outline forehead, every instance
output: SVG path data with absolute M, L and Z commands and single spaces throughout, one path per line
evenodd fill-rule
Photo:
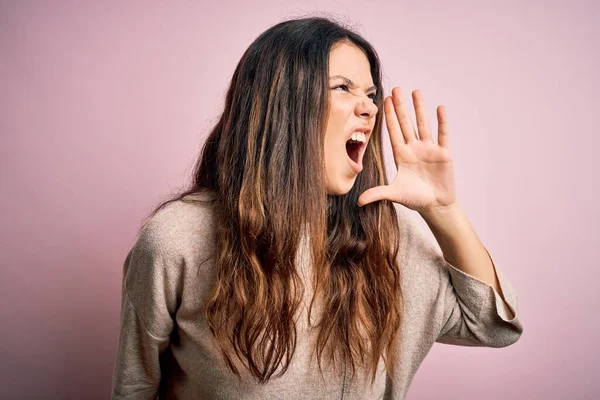
M 366 85 L 368 86 L 372 84 L 372 79 L 370 69 L 370 64 L 366 55 L 360 48 L 353 44 L 343 42 L 332 48 L 329 58 L 329 76 L 341 75 L 350 79 L 360 85 Z

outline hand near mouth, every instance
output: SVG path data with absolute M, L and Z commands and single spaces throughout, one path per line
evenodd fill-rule
M 397 175 L 391 184 L 370 188 L 359 196 L 358 205 L 363 206 L 369 203 L 381 200 L 387 200 L 402 204 L 407 207 L 420 213 L 443 210 L 452 206 L 456 201 L 452 156 L 449 147 L 449 139 L 447 129 L 447 120 L 444 105 L 438 106 L 437 110 L 438 126 L 438 145 L 434 142 L 427 123 L 422 94 L 417 90 L 412 92 L 413 101 L 417 119 L 418 135 L 403 102 L 400 88 L 396 87 L 392 89 L 392 95 L 384 98 L 384 114 L 391 141 L 393 153 L 397 170 Z

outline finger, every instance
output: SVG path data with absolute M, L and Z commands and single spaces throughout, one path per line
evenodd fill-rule
M 404 104 L 402 97 L 401 89 L 398 87 L 392 88 L 392 97 L 394 101 L 394 106 L 397 117 L 399 121 L 400 127 L 406 143 L 409 143 L 413 141 L 418 140 L 413 124 Z
M 368 189 L 359 196 L 358 201 L 358 206 L 362 207 L 367 204 L 377 201 L 384 200 L 389 200 L 393 201 L 391 197 L 393 194 L 393 189 L 390 188 L 390 186 L 379 186 Z
M 447 116 L 445 108 L 443 105 L 437 107 L 438 131 L 438 143 L 440 147 L 447 148 L 449 149 L 450 145 L 450 141 L 448 133 L 448 129 Z
M 387 129 L 390 136 L 391 143 L 394 154 L 396 154 L 400 147 L 401 146 L 405 145 L 405 140 L 402 134 L 399 122 L 395 111 L 393 102 L 392 97 L 387 96 L 384 100 L 384 111 Z
M 433 142 L 427 121 L 423 96 L 419 89 L 412 92 L 413 103 L 416 115 L 418 134 L 419 139 L 423 141 L 431 141 Z

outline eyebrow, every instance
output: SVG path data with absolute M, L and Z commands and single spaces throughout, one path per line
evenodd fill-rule
M 336 76 L 331 76 L 330 79 L 342 79 L 346 85 L 350 86 L 348 87 L 356 88 L 357 86 L 353 81 L 348 78 L 344 76 L 338 75 L 334 75 Z M 377 90 L 377 88 L 376 86 L 372 86 L 367 89 L 366 88 L 366 92 L 373 90 Z

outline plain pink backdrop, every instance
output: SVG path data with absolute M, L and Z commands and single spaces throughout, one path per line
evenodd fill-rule
M 6 398 L 107 398 L 118 337 L 122 264 L 143 218 L 159 200 L 185 183 L 202 141 L 221 109 L 227 84 L 242 53 L 258 34 L 285 18 L 329 13 L 354 24 L 377 49 L 383 62 L 386 92 L 400 85 L 410 102 L 409 92 L 419 88 L 424 94 L 430 125 L 435 127 L 435 106 L 444 104 L 448 112 L 459 198 L 477 232 L 519 292 L 519 315 L 525 330 L 519 342 L 504 349 L 472 348 L 436 344 L 419 370 L 409 393 L 409 399 L 434 399 L 440 391 L 453 394 L 448 399 L 587 399 L 600 396 L 599 363 L 598 260 L 600 218 L 598 211 L 598 139 L 600 11 L 599 2 L 381 1 L 210 2 L 122 1 L 85 2 L 0 1 L 0 314 L 2 327 L 0 386 Z

